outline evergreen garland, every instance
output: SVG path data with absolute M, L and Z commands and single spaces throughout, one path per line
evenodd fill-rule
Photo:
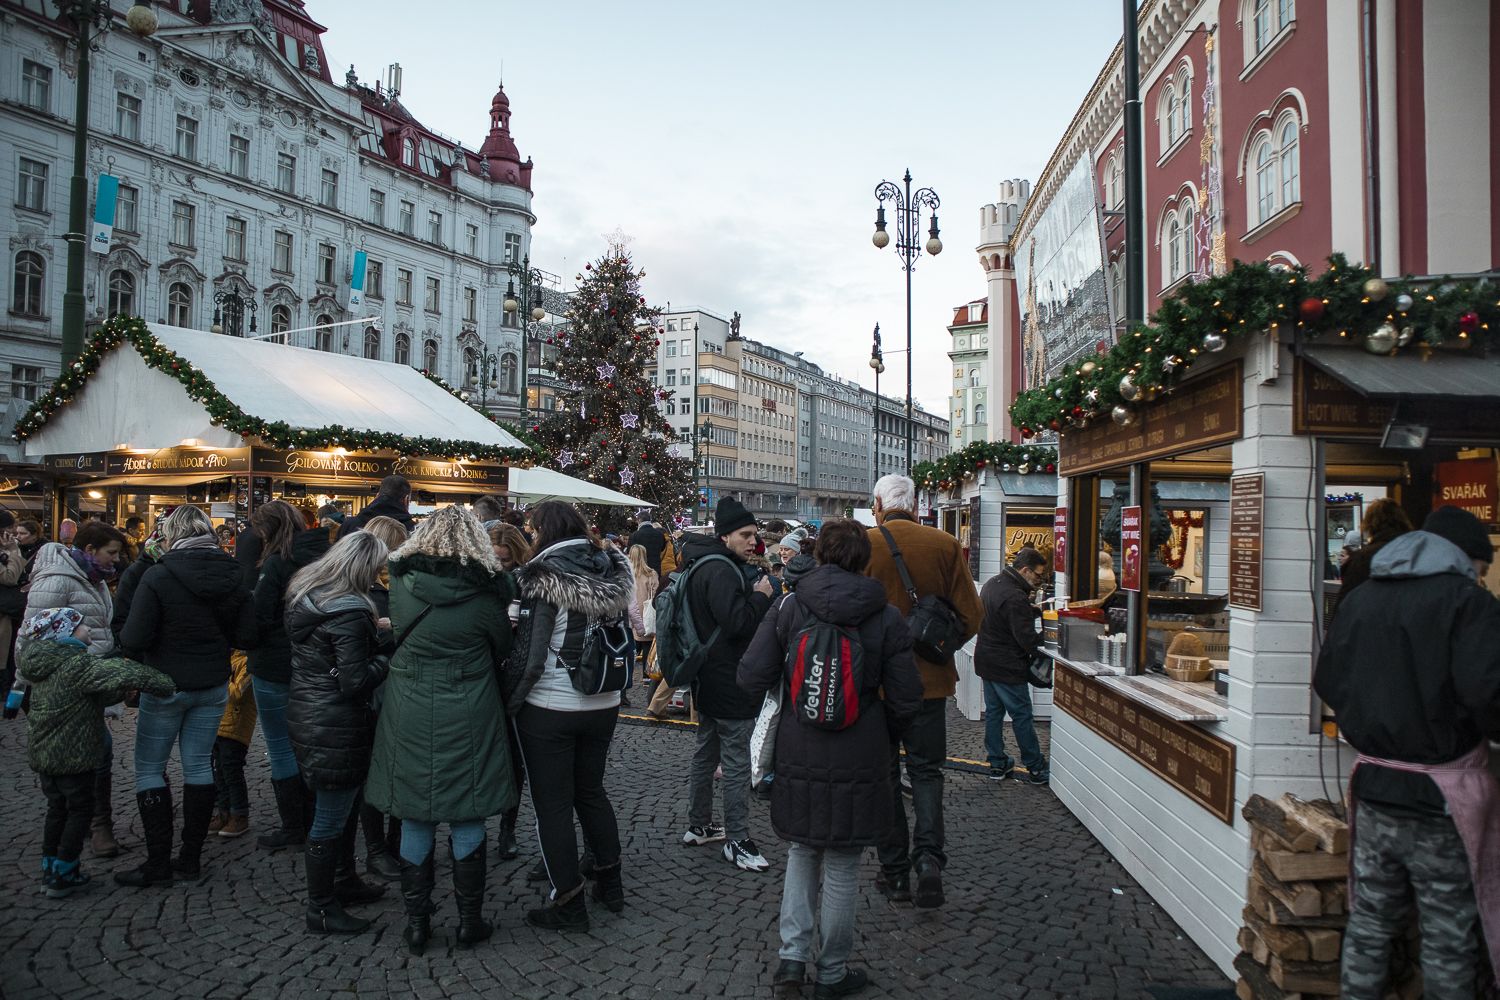
M 141 318 L 117 316 L 106 321 L 93 335 L 80 357 L 62 370 L 57 380 L 17 423 L 13 435 L 20 442 L 38 431 L 60 408 L 71 402 L 95 373 L 106 354 L 128 341 L 149 367 L 169 375 L 182 384 L 189 397 L 205 407 L 213 424 L 277 449 L 342 448 L 362 452 L 387 451 L 402 455 L 495 461 L 528 467 L 534 459 L 530 446 L 510 448 L 470 441 L 407 436 L 332 425 L 319 428 L 297 428 L 283 421 L 270 421 L 251 415 L 219 391 L 203 371 L 159 342 Z M 426 372 L 422 373 L 453 393 L 453 389 Z M 526 439 L 512 429 L 520 440 Z
M 934 461 L 919 463 L 912 469 L 912 478 L 920 488 L 931 490 L 947 490 L 959 485 L 963 480 L 973 478 L 979 470 L 991 467 L 1004 472 L 1037 473 L 1055 473 L 1057 454 L 1052 447 L 1040 445 L 1021 445 L 1008 442 L 988 442 L 981 441 L 971 443 L 960 451 L 950 453 Z

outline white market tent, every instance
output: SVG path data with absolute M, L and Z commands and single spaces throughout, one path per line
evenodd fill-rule
M 525 468 L 510 467 L 508 491 L 511 497 L 532 504 L 551 499 L 555 499 L 609 506 L 634 507 L 653 507 L 652 503 L 553 470 L 539 467 Z
M 459 440 L 507 448 L 525 447 L 522 442 L 413 368 L 397 364 L 150 323 L 148 329 L 161 344 L 200 369 L 223 395 L 257 419 L 310 429 L 339 425 L 353 430 L 398 434 L 410 437 Z M 209 413 L 171 375 L 152 369 L 127 341 L 107 354 L 77 396 L 24 441 L 27 457 L 64 453 L 108 451 L 123 446 L 160 448 L 191 439 L 207 447 L 241 447 L 240 434 L 212 424 Z

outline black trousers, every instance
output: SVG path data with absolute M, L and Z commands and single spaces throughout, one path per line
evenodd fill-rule
M 40 784 L 48 803 L 44 824 L 42 851 L 44 857 L 54 857 L 67 862 L 76 862 L 80 855 L 83 842 L 89 831 L 93 808 L 95 774 L 90 771 L 76 774 L 40 776 Z
M 527 703 L 518 713 L 515 724 L 528 776 L 543 857 L 554 890 L 562 895 L 580 884 L 579 862 L 572 816 L 576 811 L 586 844 L 593 850 L 599 868 L 610 868 L 620 861 L 620 842 L 616 817 L 603 785 L 606 761 L 619 713 L 617 708 L 583 712 L 565 712 L 537 708 Z
M 210 759 L 216 790 L 215 811 L 226 815 L 243 817 L 249 815 L 249 797 L 245 774 L 245 767 L 248 749 L 246 745 L 228 737 L 218 736 L 211 750 Z

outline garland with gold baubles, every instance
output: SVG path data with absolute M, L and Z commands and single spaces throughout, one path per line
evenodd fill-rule
M 1056 473 L 1057 454 L 1053 448 L 1041 445 L 1022 445 L 1009 442 L 974 442 L 957 452 L 953 452 L 934 461 L 919 463 L 912 469 L 912 478 L 920 488 L 931 490 L 949 490 L 959 485 L 965 480 L 976 478 L 979 470 L 993 468 L 1002 472 L 1016 472 L 1023 475 L 1033 473 Z
M 1305 267 L 1236 262 L 1229 272 L 1186 287 L 1162 302 L 1150 323 L 1130 331 L 1109 351 L 1070 367 L 1043 386 L 1018 395 L 1009 411 L 1024 438 L 1046 430 L 1065 431 L 1107 416 L 1121 426 L 1134 423 L 1137 405 L 1173 388 L 1203 356 L 1223 351 L 1231 341 L 1292 329 L 1303 339 L 1357 340 L 1369 352 L 1387 356 L 1414 349 L 1426 356 L 1435 349 L 1486 351 L 1500 328 L 1500 289 L 1491 277 L 1387 281 L 1366 267 L 1351 265 L 1341 253 L 1329 257 L 1327 270 L 1313 278 Z
M 71 402 L 96 372 L 105 355 L 128 341 L 149 367 L 171 376 L 209 413 L 211 422 L 249 439 L 253 437 L 268 446 L 281 449 L 340 448 L 363 452 L 387 451 L 402 455 L 496 461 L 525 466 L 534 460 L 530 447 L 508 448 L 471 441 L 416 437 L 330 425 L 314 429 L 294 427 L 283 421 L 270 421 L 251 415 L 225 396 L 202 370 L 158 341 L 141 318 L 117 316 L 106 321 L 92 336 L 78 359 L 64 367 L 57 380 L 17 423 L 13 434 L 19 442 L 37 432 L 60 408 Z

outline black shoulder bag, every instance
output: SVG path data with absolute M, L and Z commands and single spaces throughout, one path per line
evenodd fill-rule
M 911 602 L 911 609 L 906 619 L 912 636 L 914 650 L 921 659 L 936 663 L 948 663 L 962 645 L 963 629 L 957 610 L 953 604 L 943 596 L 934 594 L 919 596 L 902 555 L 891 532 L 882 525 L 880 530 L 886 541 L 905 589 Z

